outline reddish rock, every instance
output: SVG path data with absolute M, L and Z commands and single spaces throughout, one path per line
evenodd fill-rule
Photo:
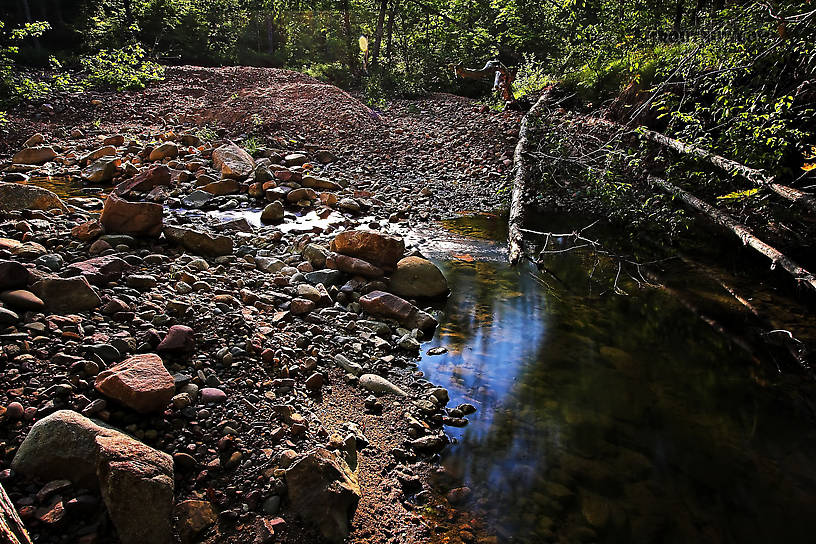
M 155 354 L 141 354 L 129 358 L 122 362 L 100 373 L 95 379 L 95 388 L 101 393 L 141 413 L 157 412 L 163 410 L 170 402 L 175 392 L 175 386 L 173 378 L 165 368 L 161 358 Z
M 156 351 L 171 352 L 181 352 L 192 351 L 195 347 L 194 331 L 189 327 L 182 325 L 175 325 L 170 327 L 167 334 L 158 346 Z
M 163 205 L 145 202 L 129 202 L 118 197 L 112 193 L 107 198 L 99 220 L 107 233 L 117 233 L 134 235 L 157 236 L 162 230 Z
M 79 262 L 70 264 L 66 269 L 69 274 L 75 274 L 84 277 L 92 284 L 102 286 L 110 282 L 117 281 L 121 278 L 123 273 L 131 268 L 123 259 L 115 256 L 109 255 L 93 258 Z M 107 243 L 103 241 L 98 241 L 101 243 Z
M 0 261 L 0 291 L 25 287 L 28 281 L 29 277 L 28 269 L 21 264 L 15 261 Z
M 169 186 L 171 182 L 171 170 L 165 165 L 157 165 L 149 168 L 130 179 L 123 182 L 116 186 L 114 193 L 119 196 L 123 196 L 133 192 L 148 192 L 159 186 Z
M 378 278 L 384 276 L 384 271 L 380 268 L 364 260 L 346 255 L 332 253 L 326 259 L 326 267 L 344 272 L 350 274 L 363 276 L 369 278 Z
M 166 227 L 163 232 L 165 236 L 168 240 L 181 246 L 192 253 L 199 255 L 218 256 L 231 254 L 233 250 L 233 241 L 229 236 L 215 235 L 193 229 L 177 227 Z
M 433 317 L 414 306 L 409 302 L 395 295 L 381 291 L 373 291 L 359 298 L 359 303 L 364 310 L 372 315 L 394 319 L 404 326 L 410 328 L 418 328 L 425 331 L 436 328 L 437 322 Z
M 83 223 L 72 228 L 71 235 L 78 240 L 86 242 L 94 240 L 105 233 L 104 229 L 98 220 L 94 219 L 85 223 Z
M 306 381 L 305 385 L 307 389 L 312 390 L 320 390 L 323 385 L 323 378 L 322 374 L 314 372 Z
M 387 272 L 394 270 L 398 262 L 402 257 L 405 250 L 405 245 L 402 238 L 372 231 L 354 230 L 342 232 L 335 237 L 331 243 L 331 250 L 338 253 L 362 259 L 383 269 Z

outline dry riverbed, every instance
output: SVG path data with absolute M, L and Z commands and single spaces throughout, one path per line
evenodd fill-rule
M 395 104 L 384 112 L 374 112 L 344 92 L 291 71 L 211 68 L 170 68 L 166 84 L 139 93 L 58 96 L 12 113 L 12 133 L 6 134 L 0 182 L 0 426 L 0 481 L 37 542 L 339 542 L 422 542 L 433 537 L 433 519 L 422 514 L 437 499 L 428 482 L 436 454 L 446 445 L 445 425 L 465 425 L 473 407 L 448 405 L 447 392 L 424 379 L 414 360 L 442 317 L 436 309 L 447 292 L 445 277 L 402 235 L 458 210 L 496 205 L 512 152 L 518 116 L 485 112 L 466 100 L 448 96 Z M 44 185 L 62 190 L 62 199 L 37 187 Z

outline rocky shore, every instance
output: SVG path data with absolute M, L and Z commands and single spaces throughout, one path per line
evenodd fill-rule
M 88 140 L 78 129 L 68 140 L 35 133 L 2 168 L 0 188 L 0 363 L 4 381 L 0 396 L 0 481 L 37 542 L 344 542 L 420 542 L 430 535 L 418 508 L 429 500 L 428 461 L 446 445 L 445 425 L 464 426 L 473 406 L 448 406 L 447 391 L 428 382 L 416 368 L 416 355 L 437 326 L 439 301 L 448 293 L 444 275 L 399 234 L 408 228 L 409 208 L 399 209 L 331 172 L 336 152 L 311 145 L 247 150 L 228 139 L 209 140 L 179 128 L 137 136 L 116 133 Z M 82 185 L 102 188 L 98 196 L 61 197 L 36 185 L 42 178 L 82 180 Z M 419 199 L 434 194 L 428 185 L 412 189 Z

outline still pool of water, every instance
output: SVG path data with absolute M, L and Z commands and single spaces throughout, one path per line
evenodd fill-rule
M 423 347 L 446 346 L 445 355 L 424 355 L 419 365 L 430 381 L 449 388 L 452 406 L 468 401 L 479 408 L 464 429 L 447 428 L 456 441 L 442 456 L 446 474 L 438 479 L 441 491 L 464 484 L 473 490 L 468 501 L 449 510 L 437 537 L 438 542 L 458 542 L 465 529 L 490 542 L 812 542 L 816 537 L 816 429 L 813 418 L 794 408 L 787 391 L 765 378 L 763 356 L 717 331 L 677 298 L 684 293 L 626 286 L 628 296 L 590 294 L 586 280 L 595 258 L 577 251 L 547 263 L 555 276 L 540 274 L 532 265 L 509 268 L 503 252 L 504 220 L 486 216 L 462 218 L 445 224 L 446 231 L 419 244 L 445 271 L 452 291 L 437 336 Z

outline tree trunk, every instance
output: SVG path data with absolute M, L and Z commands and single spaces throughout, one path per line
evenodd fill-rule
M 386 60 L 390 63 L 392 59 L 393 26 L 394 20 L 395 12 L 398 6 L 399 0 L 392 0 L 390 9 L 388 17 L 387 32 L 386 49 Z
M 383 29 L 388 0 L 381 0 L 377 25 L 371 53 L 371 67 L 377 67 L 378 59 L 383 33 Z
M 519 132 L 519 139 L 514 154 L 514 173 L 511 200 L 510 214 L 508 221 L 509 230 L 508 235 L 508 257 L 511 264 L 515 265 L 526 255 L 523 237 L 522 228 L 526 221 L 526 205 L 528 189 L 533 168 L 528 157 L 530 150 L 531 143 L 529 139 L 530 120 L 538 116 L 540 110 L 549 98 L 549 93 L 545 93 L 538 100 L 522 120 Z
M 812 294 L 816 293 L 816 277 L 783 254 L 754 235 L 749 228 L 739 223 L 731 217 L 689 193 L 663 179 L 652 176 L 648 176 L 649 183 L 680 199 L 683 203 L 704 215 L 712 221 L 730 231 L 746 245 L 750 247 L 760 254 L 771 260 L 771 270 L 779 265 L 793 277 L 798 286 L 802 286 Z
M 1 484 L 0 487 L 0 543 L 5 544 L 32 544 L 28 534 L 13 505 Z
M 682 28 L 682 23 L 684 8 L 684 0 L 677 0 L 673 29 L 676 36 L 677 41 L 683 41 L 680 35 Z
M 712 153 L 703 149 L 689 145 L 656 132 L 646 129 L 643 133 L 646 138 L 680 153 L 690 155 L 707 162 L 731 175 L 737 175 L 759 186 L 767 188 L 783 198 L 806 207 L 812 212 L 816 212 L 816 198 L 812 195 L 793 188 L 775 183 L 774 178 L 762 170 L 754 169 Z

